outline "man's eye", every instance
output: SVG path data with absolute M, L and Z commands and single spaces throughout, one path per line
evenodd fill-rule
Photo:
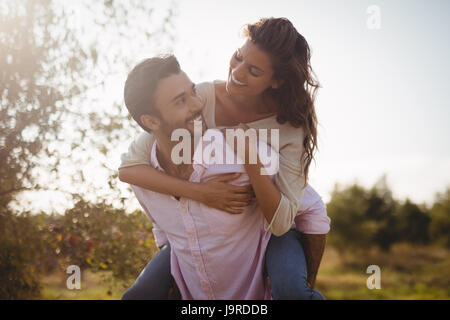
M 241 61 L 242 59 L 242 58 L 237 51 L 236 53 L 235 51 L 235 55 L 234 55 L 236 60 Z
M 183 97 L 184 98 L 179 98 L 176 103 L 177 105 L 181 105 L 185 103 L 185 98 Z

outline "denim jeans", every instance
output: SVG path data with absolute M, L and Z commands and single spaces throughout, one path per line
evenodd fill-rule
M 294 229 L 290 229 L 287 233 L 279 237 L 272 235 L 270 239 L 266 250 L 265 261 L 266 271 L 270 279 L 270 283 L 273 299 L 278 300 L 325 300 L 324 296 L 316 290 L 310 289 L 307 285 L 307 266 L 304 251 L 300 240 L 301 236 L 300 232 Z
M 272 235 L 267 247 L 265 257 L 265 268 L 270 280 L 272 292 L 272 297 L 277 300 L 321 300 L 325 299 L 321 293 L 313 289 L 308 288 L 307 283 L 307 267 L 304 252 L 300 240 L 300 233 L 296 230 L 291 230 L 279 237 Z M 157 253 L 151 260 L 141 273 L 132 287 L 128 289 L 122 297 L 123 300 L 166 300 L 170 289 L 174 282 L 170 272 L 170 246 L 168 245 Z
M 162 249 L 154 256 L 143 270 L 131 288 L 126 291 L 122 297 L 122 300 L 167 300 L 168 298 L 170 288 L 173 286 L 173 280 L 170 269 L 170 246 L 167 246 Z

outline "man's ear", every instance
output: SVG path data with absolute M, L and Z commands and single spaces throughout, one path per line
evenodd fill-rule
M 151 130 L 152 131 L 156 131 L 158 130 L 161 123 L 159 118 L 148 114 L 143 114 L 145 115 L 141 115 L 140 120 L 141 122 L 146 128 Z

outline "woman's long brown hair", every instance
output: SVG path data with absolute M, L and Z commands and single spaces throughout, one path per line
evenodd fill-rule
M 288 122 L 296 128 L 302 127 L 305 135 L 303 142 L 304 150 L 300 160 L 302 171 L 305 177 L 305 186 L 308 181 L 309 166 L 314 158 L 314 154 L 317 148 L 317 119 L 314 104 L 315 97 L 320 84 L 315 80 L 310 63 L 310 48 L 304 37 L 299 33 L 287 18 L 264 18 L 255 23 L 246 25 L 244 31 L 244 35 L 261 49 L 271 55 L 275 79 L 279 79 L 281 84 L 278 89 L 269 88 L 267 93 L 274 97 L 278 104 L 277 115 L 277 121 L 281 124 Z

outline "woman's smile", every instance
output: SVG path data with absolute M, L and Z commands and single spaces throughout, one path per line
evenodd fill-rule
M 233 76 L 233 72 L 230 72 L 230 79 L 233 84 L 240 86 L 246 86 L 246 83 L 241 82 L 238 80 Z

